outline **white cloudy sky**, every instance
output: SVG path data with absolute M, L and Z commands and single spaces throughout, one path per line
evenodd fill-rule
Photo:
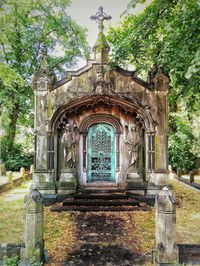
M 90 16 L 95 15 L 98 10 L 99 6 L 103 6 L 104 10 L 107 14 L 112 16 L 112 20 L 108 22 L 106 20 L 105 25 L 107 28 L 110 22 L 112 26 L 114 26 L 118 24 L 120 20 L 120 16 L 126 8 L 130 0 L 72 0 L 72 2 L 71 6 L 67 8 L 68 10 L 68 14 L 79 24 L 88 29 L 87 38 L 88 42 L 91 47 L 93 46 L 96 40 L 98 33 L 98 29 L 97 24 L 93 21 L 90 20 Z M 144 8 L 151 0 L 148 0 L 146 4 L 144 5 L 137 5 L 137 7 L 131 12 L 136 13 L 141 12 Z M 84 63 L 80 62 L 79 67 Z

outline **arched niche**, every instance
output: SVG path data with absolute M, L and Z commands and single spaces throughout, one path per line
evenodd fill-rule
M 120 134 L 122 134 L 123 130 L 122 126 L 117 118 L 113 116 L 104 114 L 97 114 L 88 117 L 80 124 L 80 128 L 79 129 L 82 136 L 82 148 L 83 146 L 82 155 L 82 159 L 83 157 L 82 164 L 83 170 L 86 171 L 87 169 L 87 144 L 88 130 L 92 125 L 104 123 L 102 124 L 109 124 L 114 128 L 115 132 L 115 157 L 116 165 L 115 170 L 118 171 L 120 166 Z
M 131 102 L 126 100 L 126 99 L 115 96 L 107 95 L 97 95 L 95 94 L 89 97 L 83 97 L 82 99 L 73 101 L 69 103 L 58 108 L 54 113 L 49 124 L 49 130 L 51 131 L 55 131 L 58 127 L 62 119 L 69 114 L 70 115 L 76 114 L 83 108 L 87 108 L 91 109 L 95 108 L 95 106 L 101 105 L 103 104 L 109 108 L 113 106 L 122 110 L 126 113 L 135 114 L 137 114 L 138 118 L 139 119 L 140 119 L 146 132 L 155 132 L 154 122 L 149 107 L 145 107 L 141 105 L 137 102 Z

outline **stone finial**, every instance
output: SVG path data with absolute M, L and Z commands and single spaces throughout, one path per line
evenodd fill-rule
M 40 192 L 34 189 L 32 190 L 30 190 L 29 194 L 28 194 L 24 197 L 25 209 L 26 213 L 37 213 L 42 211 L 43 209 L 43 198 Z
M 33 174 L 34 170 L 34 165 L 31 165 L 30 168 L 30 174 Z
M 167 187 L 164 187 L 161 192 L 157 195 L 157 201 L 156 199 L 158 211 L 170 212 L 174 212 L 175 210 L 176 199 L 175 197 Z
M 157 72 L 154 78 L 153 79 L 154 87 L 156 91 L 158 91 L 168 93 L 169 85 L 170 81 L 169 77 L 165 74 L 162 68 L 158 68 L 157 71 Z
M 45 46 L 43 47 L 41 53 L 42 51 L 42 56 L 40 65 L 40 69 L 47 70 L 49 70 L 48 55 L 47 51 L 47 47 Z
M 110 49 L 110 47 L 103 32 L 104 26 L 103 24 L 104 20 L 109 20 L 112 18 L 111 16 L 106 14 L 103 10 L 103 7 L 100 6 L 97 13 L 93 16 L 90 17 L 90 19 L 98 23 L 99 32 L 98 37 L 96 41 L 94 47 L 93 45 L 94 59 L 97 61 L 101 64 L 105 63 L 106 65 L 108 62 L 108 56 Z
M 12 184 L 10 185 L 13 186 L 13 172 L 12 171 L 8 171 L 7 176 L 8 181 Z
M 39 69 L 36 73 L 34 77 L 32 82 L 32 86 L 34 90 L 42 91 L 46 91 L 49 89 L 51 89 L 52 84 L 56 81 L 56 77 L 54 72 L 51 68 L 49 64 L 47 48 L 45 45 L 42 49 L 41 54 L 41 60 Z
M 29 194 L 28 193 L 25 197 L 25 204 L 31 201 L 34 201 L 32 202 L 39 204 L 37 203 L 41 203 L 43 202 L 43 198 L 40 192 L 35 189 L 34 189 L 30 191 Z
M 21 167 L 20 172 L 20 177 L 24 178 L 22 179 L 25 180 L 25 178 L 26 172 L 24 167 Z

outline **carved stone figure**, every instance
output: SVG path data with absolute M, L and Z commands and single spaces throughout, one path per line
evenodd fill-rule
M 140 128 L 137 126 L 133 124 L 131 127 L 130 131 L 129 131 L 125 140 L 125 142 L 127 145 L 129 153 L 130 158 L 129 161 L 129 166 L 132 167 L 136 168 L 136 163 L 138 159 L 138 148 L 141 141 L 141 139 Z
M 64 167 L 69 168 L 73 168 L 75 167 L 76 155 L 76 140 L 75 135 L 70 124 L 66 124 L 64 133 L 62 137 L 61 142 L 63 147 L 64 157 Z

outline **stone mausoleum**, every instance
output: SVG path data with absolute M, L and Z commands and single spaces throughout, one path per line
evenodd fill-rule
M 44 48 L 40 67 L 33 80 L 33 88 L 35 96 L 35 165 L 33 177 L 33 187 L 41 192 L 45 198 L 55 201 L 76 193 L 80 190 L 96 187 L 100 188 L 113 187 L 119 188 L 125 192 L 130 190 L 147 198 L 154 197 L 166 183 L 168 178 L 167 115 L 167 99 L 169 80 L 162 70 L 154 67 L 149 73 L 147 81 L 141 80 L 135 71 L 128 71 L 118 67 L 111 67 L 108 63 L 110 47 L 103 33 L 103 21 L 112 18 L 104 13 L 101 7 L 97 14 L 91 18 L 99 24 L 99 36 L 93 48 L 94 58 L 88 61 L 87 65 L 77 71 L 67 72 L 64 78 L 58 81 L 48 64 L 47 52 Z

